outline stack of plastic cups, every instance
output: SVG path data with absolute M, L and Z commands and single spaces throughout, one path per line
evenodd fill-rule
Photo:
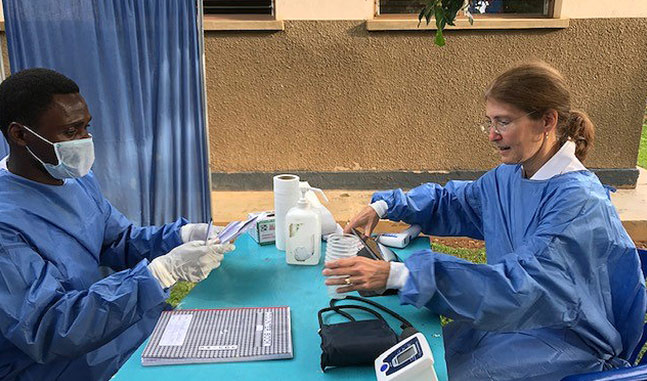
M 336 260 L 355 256 L 361 247 L 362 244 L 359 238 L 353 235 L 347 234 L 339 234 L 335 233 L 328 236 L 325 258 L 325 262 L 328 262 Z M 340 294 L 336 291 L 338 287 L 345 287 L 343 286 L 338 286 L 334 285 L 332 286 L 327 286 L 329 297 L 333 299 L 341 299 L 345 298 L 345 294 Z M 332 276 L 328 278 L 338 278 L 342 276 Z

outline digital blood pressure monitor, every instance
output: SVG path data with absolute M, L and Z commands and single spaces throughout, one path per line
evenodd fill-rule
M 375 370 L 378 381 L 438 381 L 433 366 L 434 361 L 432 353 L 428 343 L 424 336 L 420 333 L 416 333 L 390 348 L 378 357 L 375 361 Z

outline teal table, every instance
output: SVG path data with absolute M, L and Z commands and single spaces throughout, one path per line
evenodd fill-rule
M 221 266 L 212 272 L 208 278 L 196 286 L 185 298 L 179 308 L 188 309 L 281 306 L 289 306 L 291 310 L 292 332 L 294 359 L 284 360 L 143 367 L 141 363 L 141 355 L 147 341 L 136 351 L 115 376 L 113 380 L 154 380 L 158 381 L 203 380 L 230 380 L 242 381 L 283 380 L 375 380 L 373 366 L 335 368 L 322 372 L 320 365 L 320 338 L 318 334 L 317 310 L 328 306 L 329 300 L 321 271 L 323 267 L 323 257 L 319 266 L 295 266 L 286 264 L 284 252 L 277 251 L 273 245 L 259 246 L 245 233 L 236 242 L 236 251 L 227 254 Z M 411 306 L 401 306 L 396 295 L 371 298 L 393 310 L 407 319 L 426 336 L 434 355 L 436 372 L 440 381 L 447 381 L 447 376 L 441 327 L 438 316 L 425 309 L 417 309 Z M 398 254 L 403 259 L 416 250 L 429 248 L 428 238 L 418 238 L 404 250 L 399 250 Z M 400 334 L 399 323 L 385 314 L 387 320 L 396 332 Z M 322 258 L 325 251 L 325 243 L 322 249 Z

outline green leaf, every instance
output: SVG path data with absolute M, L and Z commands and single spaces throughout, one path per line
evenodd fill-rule
M 459 12 L 463 5 L 463 1 L 459 0 L 443 0 L 443 6 L 445 19 L 447 24 L 454 26 L 456 17 L 458 12 Z
M 437 6 L 434 10 L 435 10 L 435 17 L 436 25 L 439 30 L 442 30 L 444 27 L 444 21 L 445 23 L 444 17 L 444 13 L 442 9 L 442 8 Z
M 430 8 L 426 14 L 425 16 L 427 25 L 429 25 L 430 22 L 432 18 L 432 14 L 434 9 L 432 8 Z
M 425 18 L 427 26 L 430 22 L 431 18 L 431 14 L 433 10 L 433 7 L 428 5 L 421 11 L 418 17 L 419 21 L 418 26 L 419 27 L 422 21 L 422 18 Z
M 436 30 L 435 43 L 437 46 L 441 46 L 441 47 L 445 45 L 445 38 L 443 37 L 442 28 L 441 30 L 440 28 Z
M 422 10 L 420 12 L 418 16 L 419 24 L 418 22 L 418 27 L 419 27 L 421 23 L 423 18 L 425 18 L 427 26 L 430 23 L 432 15 L 437 4 L 438 0 L 427 0 L 426 4 Z
M 465 6 L 463 0 L 427 0 L 425 5 L 418 15 L 418 27 L 421 25 L 423 17 L 426 21 L 427 25 L 431 22 L 432 14 L 435 19 L 436 27 L 435 44 L 439 46 L 445 46 L 446 41 L 443 35 L 443 31 L 447 25 L 455 25 L 454 23 L 458 12 Z M 474 0 L 468 0 L 468 6 L 472 1 Z M 473 20 L 470 17 L 470 23 L 473 24 Z

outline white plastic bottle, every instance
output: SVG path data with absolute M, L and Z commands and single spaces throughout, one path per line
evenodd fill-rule
M 309 202 L 314 211 L 319 214 L 322 228 L 322 237 L 325 239 L 326 236 L 333 233 L 337 231 L 337 227 L 338 225 L 330 211 L 322 204 L 313 191 L 310 191 L 312 188 L 307 181 L 299 181 L 299 188 L 308 188 L 308 192 L 306 192 L 305 197 Z M 328 202 L 328 200 L 322 192 L 321 194 L 326 202 Z
M 323 193 L 319 188 L 300 188 L 301 196 L 296 206 L 290 209 L 286 215 L 286 261 L 288 264 L 303 265 L 318 265 L 321 254 L 321 223 L 319 215 L 311 206 L 305 195 L 307 191 L 311 190 Z

